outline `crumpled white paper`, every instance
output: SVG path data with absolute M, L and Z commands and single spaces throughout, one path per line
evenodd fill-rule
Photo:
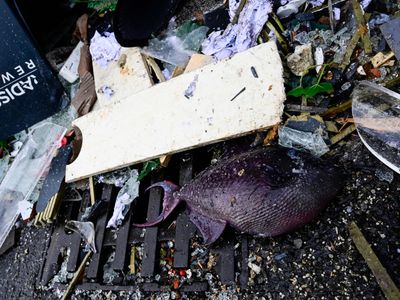
M 227 28 L 223 31 L 216 31 L 210 34 L 208 38 L 202 43 L 202 52 L 207 55 L 212 55 L 219 59 L 223 59 L 254 46 L 258 36 L 268 19 L 268 15 L 272 10 L 272 3 L 268 0 L 248 0 L 239 17 L 237 24 L 229 24 Z M 239 1 L 235 0 L 230 0 L 230 14 L 231 22 L 235 14 Z
M 93 59 L 100 65 L 105 69 L 110 61 L 116 61 L 119 59 L 121 46 L 117 41 L 115 37 L 114 33 L 105 32 L 103 36 L 96 31 L 92 39 L 91 38 L 90 52 Z
M 124 219 L 127 212 L 129 211 L 130 205 L 135 198 L 139 196 L 139 186 L 140 182 L 138 180 L 138 175 L 139 177 L 138 171 L 135 169 L 131 171 L 130 178 L 126 182 L 119 192 L 117 196 L 112 217 L 110 219 L 107 224 L 106 228 L 117 228 L 121 224 Z
M 369 6 L 372 1 L 373 0 L 362 0 L 361 3 L 362 8 L 365 9 Z

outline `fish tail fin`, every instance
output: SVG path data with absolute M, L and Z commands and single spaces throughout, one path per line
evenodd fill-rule
M 147 191 L 155 187 L 160 187 L 164 190 L 163 204 L 163 208 L 161 213 L 156 219 L 142 224 L 138 224 L 134 223 L 133 225 L 137 227 L 147 227 L 156 225 L 165 220 L 181 201 L 179 198 L 174 196 L 174 193 L 180 189 L 180 187 L 169 181 L 162 181 L 153 184 L 146 189 Z

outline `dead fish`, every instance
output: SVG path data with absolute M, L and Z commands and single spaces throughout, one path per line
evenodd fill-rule
M 190 219 L 200 231 L 204 239 L 205 244 L 210 244 L 217 240 L 227 225 L 245 233 L 267 236 L 276 236 L 292 231 L 304 225 L 314 219 L 333 199 L 343 186 L 342 173 L 339 168 L 305 153 L 285 148 L 268 148 L 264 147 L 223 159 L 200 173 L 197 177 L 181 188 L 169 181 L 158 182 L 147 188 L 160 187 L 164 190 L 163 210 L 157 219 L 143 224 L 133 224 L 140 227 L 144 227 L 156 225 L 167 218 L 180 202 L 184 201 L 189 211 Z

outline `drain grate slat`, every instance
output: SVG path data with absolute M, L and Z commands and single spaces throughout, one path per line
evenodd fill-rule
M 62 223 L 57 222 L 52 234 L 51 242 L 47 251 L 47 257 L 45 261 L 42 273 L 41 284 L 46 285 L 57 274 L 59 267 L 59 257 L 61 253 L 61 249 L 70 249 L 67 265 L 67 272 L 75 272 L 77 268 L 77 265 L 80 252 L 80 242 L 81 238 L 78 233 L 66 234 L 64 227 L 65 222 L 64 218 L 70 219 L 70 217 L 75 211 L 79 211 L 80 202 L 69 202 L 64 208 L 62 212 Z M 82 202 L 82 204 L 89 200 L 89 194 L 85 192 Z
M 156 283 L 144 283 L 142 286 L 143 290 L 146 292 L 156 292 L 160 291 L 160 285 Z
M 112 265 L 114 270 L 123 271 L 125 267 L 127 255 L 129 234 L 131 226 L 131 211 L 129 211 L 127 216 L 122 225 L 119 229 L 117 233 L 117 237 L 115 247 L 115 258 Z
M 95 228 L 96 234 L 96 245 L 97 253 L 93 254 L 92 258 L 86 271 L 86 277 L 90 279 L 96 279 L 99 273 L 99 269 L 101 256 L 103 251 L 103 241 L 105 233 L 107 221 L 107 213 L 105 213 L 97 220 Z M 102 196 L 102 200 L 108 203 L 108 208 L 110 207 L 111 199 L 112 192 L 113 188 L 111 185 L 105 185 L 103 189 Z
M 176 268 L 187 268 L 188 266 L 190 246 L 190 240 L 193 236 L 196 229 L 192 222 L 189 219 L 187 211 L 186 210 L 178 215 L 176 223 L 175 246 L 175 250 L 173 266 Z M 191 180 L 193 175 L 193 156 L 189 154 L 182 158 L 181 162 L 179 183 L 182 187 Z
M 180 289 L 180 291 L 185 292 L 192 292 L 207 291 L 208 289 L 208 283 L 205 281 L 201 282 L 195 282 L 189 285 L 183 285 Z
M 144 241 L 144 237 L 142 234 L 142 228 L 132 227 L 132 225 L 131 224 L 131 229 L 129 234 L 128 243 L 131 244 L 141 243 Z M 114 242 L 115 244 L 115 241 Z
M 189 219 L 189 217 L 186 211 L 180 213 L 177 219 L 176 225 L 175 246 L 174 260 L 173 264 L 174 268 L 187 268 L 188 266 L 190 248 L 190 240 L 195 232 L 194 226 Z
M 142 263 L 142 269 L 141 274 L 146 277 L 152 276 L 154 275 L 156 258 L 157 245 L 158 227 L 150 227 L 145 230 L 144 245 L 144 251 Z M 154 220 L 159 216 L 162 196 L 161 190 L 154 188 L 150 190 L 147 217 L 148 221 Z M 157 179 L 153 179 L 152 183 L 158 181 L 158 177 Z
M 136 291 L 139 287 L 136 285 L 127 285 L 129 286 L 121 285 L 109 285 L 108 287 L 107 285 L 107 290 L 114 291 Z M 79 287 L 80 289 L 93 291 L 97 290 L 101 290 L 105 289 L 104 285 L 98 283 L 86 282 L 79 285 Z M 62 286 L 59 286 L 59 288 L 62 288 Z
M 221 282 L 224 284 L 234 284 L 235 280 L 235 272 L 234 249 L 234 245 L 231 244 L 231 242 L 229 242 L 217 250 L 216 251 L 218 254 L 217 268 L 219 272 Z
M 74 233 L 68 241 L 68 242 L 64 244 L 64 247 L 71 249 L 67 265 L 67 271 L 70 272 L 75 272 L 77 268 L 77 266 L 79 255 L 79 247 L 81 239 L 80 235 L 76 233 Z
M 249 253 L 248 246 L 248 240 L 246 236 L 243 236 L 241 240 L 241 271 L 239 279 L 240 284 L 242 288 L 246 288 L 248 284 L 249 275 L 248 262 Z

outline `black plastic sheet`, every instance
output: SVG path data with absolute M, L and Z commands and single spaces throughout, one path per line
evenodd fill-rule
M 34 43 L 19 19 L 14 14 L 10 7 L 4 1 L 0 1 L 0 37 L 1 41 L 0 72 L 0 139 L 4 139 L 52 115 L 61 109 L 63 88 L 49 66 L 36 48 Z

